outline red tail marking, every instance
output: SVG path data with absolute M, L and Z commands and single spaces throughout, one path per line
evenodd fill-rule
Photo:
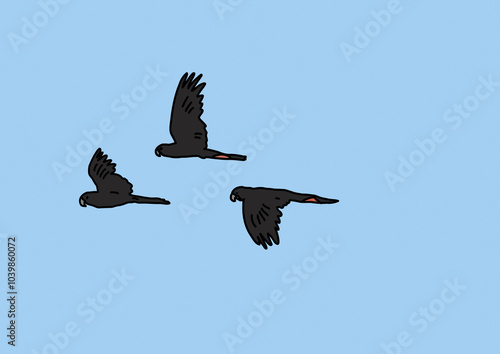
M 306 200 L 304 201 L 306 202 L 319 202 L 314 198 L 310 198 Z
M 218 155 L 216 156 L 215 157 L 215 158 L 226 159 L 230 158 L 229 157 L 225 155 Z

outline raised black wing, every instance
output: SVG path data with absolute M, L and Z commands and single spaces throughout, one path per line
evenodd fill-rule
M 133 186 L 127 179 L 116 173 L 116 164 L 104 154 L 100 148 L 98 148 L 91 160 L 88 170 L 89 175 L 96 186 L 98 192 L 126 194 L 131 194 L 133 191 Z
M 203 149 L 207 148 L 207 134 L 206 125 L 201 119 L 203 103 L 202 101 L 204 96 L 201 92 L 207 83 L 202 83 L 198 84 L 202 77 L 202 73 L 195 78 L 195 72 L 188 76 L 188 73 L 185 73 L 179 82 L 173 103 L 170 124 L 170 132 L 172 137 L 177 144 L 183 145 L 185 144 L 198 147 Z
M 283 215 L 279 208 L 283 208 L 289 204 L 290 200 L 277 199 L 273 197 L 273 199 L 263 200 L 256 198 L 247 197 L 243 202 L 243 216 L 246 229 L 256 244 L 261 245 L 266 249 L 274 243 L 274 244 L 278 245 L 280 241 L 278 233 L 279 228 L 278 224 L 281 222 L 280 217 Z

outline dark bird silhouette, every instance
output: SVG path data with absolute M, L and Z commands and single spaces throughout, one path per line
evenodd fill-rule
M 86 192 L 80 196 L 79 202 L 82 207 L 89 205 L 99 208 L 110 208 L 123 205 L 130 203 L 151 204 L 163 204 L 167 205 L 171 202 L 161 198 L 153 198 L 133 195 L 133 185 L 127 179 L 116 173 L 116 166 L 108 156 L 103 154 L 102 150 L 99 147 L 93 156 L 88 169 L 89 176 L 97 187 L 97 192 Z
M 155 150 L 155 154 L 159 157 L 163 156 L 173 158 L 194 157 L 231 160 L 246 161 L 246 156 L 235 154 L 227 154 L 216 150 L 208 149 L 208 141 L 206 125 L 201 119 L 204 95 L 200 94 L 207 83 L 199 83 L 202 77 L 202 73 L 195 78 L 195 72 L 188 76 L 186 72 L 180 80 L 175 95 L 172 107 L 170 123 L 170 133 L 175 143 L 167 144 L 160 144 Z
M 331 204 L 339 202 L 339 200 L 320 197 L 316 195 L 298 193 L 283 189 L 259 188 L 244 187 L 240 186 L 233 189 L 230 196 L 231 201 L 234 202 L 238 200 L 243 202 L 243 217 L 246 229 L 256 244 L 261 245 L 266 249 L 274 243 L 278 245 L 280 241 L 278 233 L 280 220 L 282 214 L 281 210 L 291 202 L 325 204 Z

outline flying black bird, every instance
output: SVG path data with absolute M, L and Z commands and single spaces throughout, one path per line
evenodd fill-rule
M 155 150 L 155 154 L 159 157 L 164 156 L 173 158 L 192 157 L 233 160 L 246 161 L 246 156 L 235 154 L 227 154 L 216 150 L 208 149 L 207 141 L 208 141 L 206 125 L 201 119 L 203 103 L 202 101 L 204 96 L 201 92 L 207 83 L 199 83 L 202 77 L 202 73 L 195 78 L 195 72 L 188 76 L 186 72 L 180 80 L 175 95 L 172 107 L 170 123 L 170 132 L 174 142 L 170 144 L 160 144 Z
M 151 204 L 163 204 L 167 205 L 171 202 L 161 198 L 153 198 L 133 195 L 133 185 L 127 179 L 116 173 L 116 166 L 108 156 L 103 154 L 102 150 L 98 148 L 91 160 L 88 170 L 89 175 L 97 188 L 97 192 L 86 192 L 80 196 L 79 202 L 82 207 L 89 205 L 99 208 L 110 208 L 123 205 L 130 203 Z
M 261 245 L 266 249 L 274 243 L 278 245 L 280 241 L 278 233 L 279 228 L 280 218 L 283 214 L 279 209 L 283 208 L 291 202 L 326 204 L 331 204 L 339 202 L 339 200 L 320 197 L 316 195 L 297 193 L 283 189 L 259 188 L 244 187 L 240 186 L 233 189 L 230 196 L 232 202 L 238 200 L 243 202 L 243 217 L 246 229 L 256 244 Z

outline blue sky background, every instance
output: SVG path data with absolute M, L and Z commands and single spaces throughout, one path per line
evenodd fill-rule
M 381 345 L 396 341 L 400 332 L 408 332 L 412 342 L 402 353 L 497 353 L 496 338 L 500 313 L 498 281 L 494 278 L 499 265 L 498 182 L 500 86 L 455 129 L 442 116 L 474 93 L 482 77 L 500 81 L 500 51 L 498 45 L 500 3 L 493 1 L 402 1 L 389 23 L 347 62 L 340 43 L 354 44 L 355 33 L 374 19 L 370 12 L 386 9 L 391 1 L 320 2 L 236 1 L 220 18 L 211 1 L 68 2 L 16 52 L 8 37 L 22 34 L 23 16 L 31 22 L 41 8 L 37 1 L 7 2 L 0 14 L 1 79 L 0 180 L 1 232 L 18 236 L 18 353 L 51 353 L 50 335 L 63 331 L 68 322 L 75 322 L 81 332 L 58 350 L 61 354 L 162 352 L 171 353 L 276 353 L 385 353 Z M 233 153 L 263 131 L 283 108 L 295 117 L 246 162 L 208 200 L 208 205 L 186 220 L 180 208 L 192 206 L 196 192 L 213 187 L 211 174 L 226 170 L 227 161 L 157 159 L 153 150 L 159 143 L 171 141 L 168 130 L 171 103 L 179 79 L 185 71 L 203 72 L 206 83 L 203 118 L 208 126 L 210 147 Z M 118 172 L 130 180 L 138 194 L 168 198 L 171 206 L 132 205 L 106 210 L 79 207 L 78 196 L 94 187 L 86 171 L 93 150 L 59 179 L 53 169 L 54 163 L 66 164 L 67 147 L 75 149 L 87 139 L 81 131 L 96 129 L 104 119 L 110 119 L 114 128 L 98 145 L 117 163 Z M 285 208 L 280 230 L 281 244 L 266 251 L 254 244 L 244 228 L 240 205 L 229 202 L 230 189 L 239 185 L 284 188 L 340 199 L 337 205 L 292 204 Z M 269 299 L 274 288 L 283 291 L 284 301 L 249 337 L 232 347 L 225 344 L 224 333 L 237 335 L 238 317 L 246 319 L 256 310 L 254 302 Z M 386 180 L 386 172 L 397 174 L 401 156 L 406 159 L 418 148 L 414 141 L 428 139 L 434 129 L 442 129 L 447 139 L 392 191 Z M 140 86 L 150 67 L 170 74 L 123 120 L 111 108 L 113 102 Z M 76 309 L 101 292 L 122 268 L 135 278 L 88 324 Z M 329 238 L 340 245 L 294 292 L 281 277 L 313 255 L 319 241 Z M 438 303 L 447 279 L 468 287 L 420 332 L 408 319 L 421 308 Z M 8 326 L 4 303 L 0 315 L 0 328 Z M 6 270 L 0 270 L 0 284 L 6 284 Z M 5 239 L 0 239 L 1 257 L 5 258 Z M 11 351 L 2 333 L 2 351 Z

